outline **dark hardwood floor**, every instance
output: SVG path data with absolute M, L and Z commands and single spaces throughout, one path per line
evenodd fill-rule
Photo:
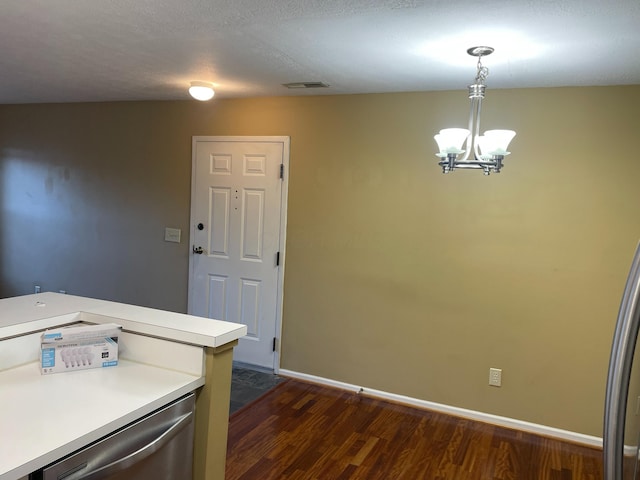
M 326 480 L 361 479 L 372 480 L 476 480 L 513 479 L 536 480 L 602 480 L 601 450 L 581 446 L 531 434 L 373 399 L 357 394 L 292 380 L 287 380 L 253 403 L 230 416 L 226 480 L 311 479 Z

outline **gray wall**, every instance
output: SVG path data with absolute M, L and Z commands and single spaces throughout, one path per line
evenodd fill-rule
M 0 294 L 6 296 L 32 293 L 35 283 L 45 291 L 65 290 L 72 294 L 108 299 L 178 311 L 186 310 L 188 263 L 187 254 L 191 157 L 191 136 L 196 128 L 178 120 L 189 103 L 184 103 L 133 103 L 8 106 L 0 107 L 0 136 L 1 158 L 0 171 L 1 211 L 0 258 L 2 270 Z M 183 241 L 181 245 L 163 242 L 164 226 L 183 229 Z

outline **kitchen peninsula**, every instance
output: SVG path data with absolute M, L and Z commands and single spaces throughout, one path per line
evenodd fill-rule
M 246 332 L 246 326 L 237 324 L 107 301 L 54 293 L 0 299 L 0 480 L 18 480 L 54 461 L 83 447 L 193 391 L 196 395 L 193 478 L 197 480 L 220 480 L 224 478 L 231 372 L 233 348 Z M 40 339 L 44 329 L 80 324 L 116 323 L 124 327 L 119 342 L 119 362 L 117 366 L 41 376 L 39 365 Z

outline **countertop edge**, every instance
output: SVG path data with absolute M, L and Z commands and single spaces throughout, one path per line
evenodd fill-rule
M 61 325 L 82 321 L 97 323 L 103 323 L 114 320 L 122 324 L 123 328 L 132 332 L 200 346 L 218 347 L 243 337 L 247 332 L 246 325 L 144 307 L 51 292 L 1 299 L 4 308 L 0 315 L 0 340 Z

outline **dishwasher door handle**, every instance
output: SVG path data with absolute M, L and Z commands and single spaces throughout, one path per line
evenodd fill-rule
M 194 412 L 188 412 L 180 417 L 167 429 L 149 443 L 137 450 L 127 455 L 108 464 L 88 472 L 75 472 L 71 475 L 61 477 L 65 480 L 98 480 L 103 479 L 117 472 L 123 471 L 153 454 L 164 446 L 190 422 Z

